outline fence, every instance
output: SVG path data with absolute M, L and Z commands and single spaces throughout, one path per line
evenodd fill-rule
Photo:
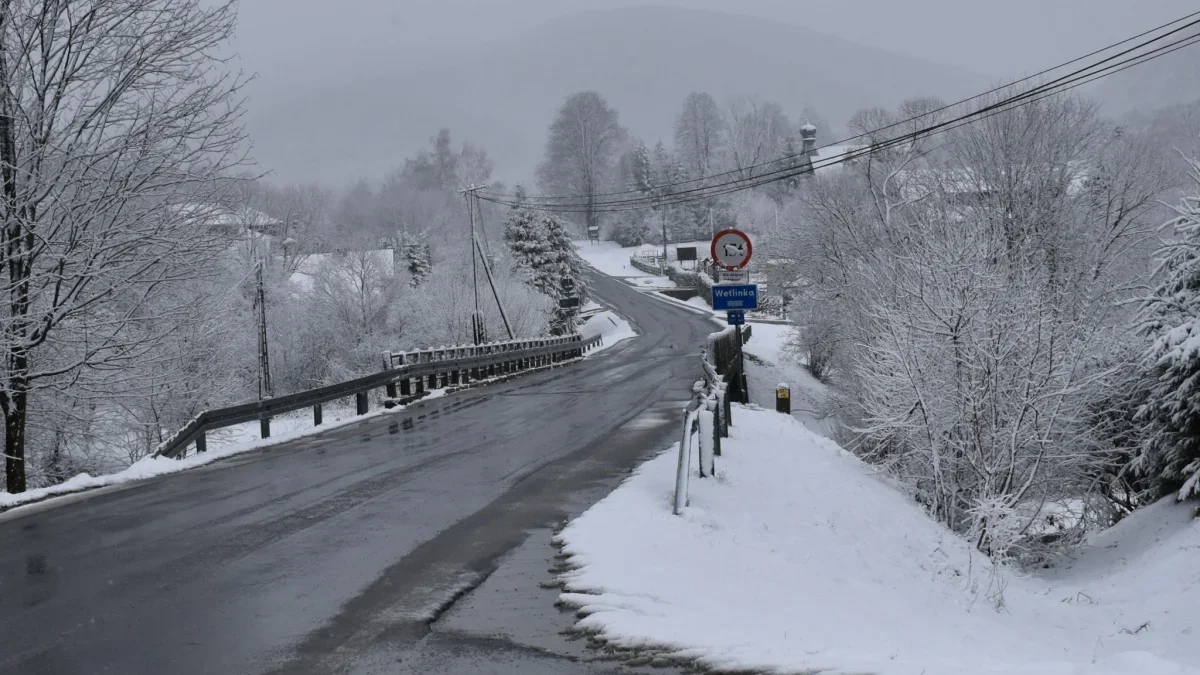
M 533 371 L 579 358 L 602 343 L 600 335 L 586 340 L 577 334 L 563 337 L 444 348 L 404 353 L 384 353 L 383 371 L 356 379 L 283 396 L 203 412 L 159 446 L 155 456 L 182 458 L 194 442 L 197 453 L 206 451 L 206 432 L 259 419 L 263 438 L 270 436 L 270 418 L 310 406 L 313 410 L 314 426 L 322 424 L 322 405 L 335 400 L 355 396 L 357 415 L 368 413 L 368 393 L 381 388 L 386 390 L 385 406 L 390 407 L 419 398 L 428 390 L 444 386 L 464 386 L 472 381 Z
M 693 387 L 694 396 L 683 412 L 683 421 L 678 460 L 673 512 L 678 516 L 687 504 L 692 437 L 698 437 L 699 477 L 706 478 L 715 475 L 715 457 L 721 456 L 721 439 L 729 437 L 729 428 L 732 424 L 731 398 L 747 404 L 738 338 L 739 332 L 732 326 L 709 336 L 701 356 L 703 377 Z M 751 338 L 750 325 L 740 332 L 742 344 Z

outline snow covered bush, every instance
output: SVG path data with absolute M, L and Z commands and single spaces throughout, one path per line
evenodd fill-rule
M 1175 491 L 1180 499 L 1200 497 L 1200 164 L 1192 160 L 1194 191 L 1178 204 L 1176 217 L 1166 225 L 1172 229 L 1173 240 L 1160 251 L 1162 280 L 1143 308 L 1141 331 L 1153 340 L 1145 355 L 1145 361 L 1152 384 L 1139 416 L 1149 424 L 1149 437 L 1137 459 L 1137 468 L 1152 478 L 1162 493 Z
M 1076 500 L 1090 506 L 1115 456 L 1099 441 L 1092 419 L 1113 366 L 1100 356 L 1119 352 L 1131 317 L 1121 302 L 1143 271 L 1149 252 L 1139 247 L 1153 227 L 1151 213 L 1166 184 L 1160 166 L 1133 135 L 1116 133 L 1086 103 L 1065 96 L 1006 111 L 938 140 L 921 139 L 883 151 L 834 173 L 815 177 L 800 188 L 800 205 L 782 210 L 778 254 L 799 271 L 796 303 L 813 315 L 802 317 L 800 335 L 818 369 L 838 363 L 837 389 L 854 403 L 849 420 L 856 430 L 855 451 L 901 478 L 936 518 L 960 533 L 976 532 L 979 547 L 996 551 L 994 514 L 1009 512 L 1027 538 L 1034 538 L 1040 503 Z M 888 134 L 937 121 L 938 102 L 917 100 L 894 113 L 867 110 L 855 123 L 865 131 L 903 121 Z M 1025 558 L 1048 551 L 1041 540 L 1002 544 Z M 1078 524 L 1097 517 L 1087 514 L 1053 538 L 1061 544 L 1079 539 Z

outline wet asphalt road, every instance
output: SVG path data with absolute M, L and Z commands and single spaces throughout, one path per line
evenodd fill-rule
M 590 673 L 632 672 L 617 664 L 600 661 L 558 635 L 571 619 L 552 607 L 557 592 L 538 586 L 551 578 L 550 530 L 607 493 L 637 462 L 670 442 L 698 368 L 695 354 L 712 325 L 701 316 L 642 295 L 620 282 L 596 276 L 592 294 L 621 311 L 643 333 L 580 364 L 412 406 L 407 410 L 179 474 L 0 516 L 0 675 L 158 674 Z

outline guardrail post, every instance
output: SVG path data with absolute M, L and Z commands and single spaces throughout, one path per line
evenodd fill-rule
M 487 377 L 496 377 L 496 365 L 493 360 L 489 359 L 487 366 Z M 494 348 L 490 345 L 485 347 L 485 353 L 490 356 L 494 355 Z
M 206 443 L 206 436 L 204 431 L 200 431 L 195 439 L 196 449 L 197 453 L 201 453 L 206 452 L 207 448 Z
M 313 416 L 314 426 L 320 426 L 323 421 L 323 413 L 321 404 L 317 404 L 313 406 Z
M 679 516 L 687 503 L 688 481 L 689 477 L 688 467 L 690 462 L 689 441 L 690 433 L 691 411 L 685 408 L 683 412 L 683 429 L 679 447 L 676 482 L 673 513 Z
M 270 421 L 270 417 L 260 417 L 260 436 L 264 439 L 269 438 L 271 434 Z
M 428 376 L 428 389 L 433 390 L 438 388 L 438 375 L 436 370 Z M 435 358 L 436 352 L 431 350 L 428 354 L 429 356 L 428 360 L 431 364 L 435 362 Z
M 416 387 L 415 393 L 418 395 L 425 393 L 425 378 L 422 376 L 417 376 L 412 379 L 415 381 Z M 424 352 L 417 352 L 415 355 L 415 363 L 420 364 L 425 362 Z
M 396 383 L 393 381 L 386 383 L 386 394 L 389 399 L 395 399 L 397 396 Z M 391 361 L 392 361 L 390 352 L 383 352 L 383 370 L 387 371 L 391 370 Z
M 368 411 L 368 396 L 367 392 L 360 392 L 355 395 L 356 401 L 356 411 L 358 415 L 365 415 Z
M 713 439 L 712 443 L 713 453 L 714 457 L 721 456 L 721 440 L 722 436 L 721 429 L 723 417 L 719 399 L 710 399 L 710 403 L 713 415 L 712 434 Z
M 470 371 L 470 377 L 472 380 L 476 380 L 480 379 L 480 369 L 478 365 L 473 365 Z M 476 358 L 480 353 L 479 347 L 474 346 L 468 348 L 470 358 Z

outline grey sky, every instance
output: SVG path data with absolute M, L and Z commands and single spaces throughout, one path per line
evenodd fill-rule
M 333 63 L 354 63 L 428 44 L 455 44 L 509 38 L 549 18 L 586 9 L 612 8 L 638 4 L 662 4 L 742 13 L 787 21 L 864 44 L 968 68 L 987 75 L 1010 76 L 1035 70 L 1123 37 L 1140 28 L 1158 24 L 1197 9 L 1194 0 L 876 0 L 664 0 L 654 3 L 620 0 L 243 0 L 239 49 L 248 68 L 268 77 L 300 78 L 309 66 L 321 70 Z
M 467 138 L 485 147 L 497 162 L 497 178 L 508 181 L 527 179 L 540 154 L 545 130 L 558 103 L 573 90 L 595 88 L 609 98 L 633 133 L 651 139 L 668 136 L 676 108 L 688 90 L 758 94 L 777 100 L 793 113 L 811 103 L 837 126 L 859 105 L 891 105 L 907 95 L 967 95 L 991 84 L 1035 72 L 1196 10 L 1195 0 L 831 0 L 661 0 L 657 3 L 615 0 L 243 0 L 236 47 L 242 68 L 259 76 L 250 89 L 248 123 L 258 159 L 281 180 L 317 179 L 343 184 L 359 177 L 374 178 L 399 164 L 445 125 L 459 142 Z M 794 25 L 867 46 L 979 73 L 966 88 L 919 62 L 836 52 L 841 46 L 802 30 L 763 30 L 781 25 L 708 15 L 701 40 L 689 42 L 679 23 L 639 24 L 654 12 L 613 12 L 603 19 L 605 35 L 596 35 L 594 17 L 578 20 L 565 38 L 544 24 L 569 14 L 651 4 L 737 13 Z M 628 61 L 633 53 L 645 54 L 644 61 Z M 903 61 L 903 72 L 885 72 Z

